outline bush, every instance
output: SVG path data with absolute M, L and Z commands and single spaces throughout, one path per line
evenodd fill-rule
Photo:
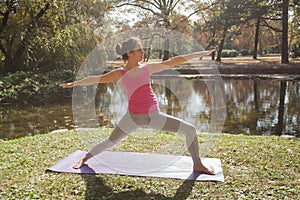
M 65 98 L 71 95 L 70 90 L 62 89 L 59 85 L 60 82 L 66 82 L 74 79 L 74 75 L 73 71 L 68 70 L 57 70 L 47 73 L 36 72 L 30 71 L 21 71 L 17 72 L 1 77 L 0 86 L 0 102 L 5 103 L 9 102 L 16 103 L 35 104 L 33 105 L 41 104 L 52 103 L 60 101 Z
M 296 43 L 292 45 L 292 50 L 291 48 L 292 56 L 292 57 L 297 58 L 295 57 L 300 57 L 300 41 L 297 41 Z
M 242 49 L 240 52 L 241 55 L 244 56 L 252 55 L 253 53 L 253 51 L 251 50 L 246 49 Z
M 238 54 L 237 50 L 224 49 L 222 52 L 222 57 L 237 57 L 238 55 Z

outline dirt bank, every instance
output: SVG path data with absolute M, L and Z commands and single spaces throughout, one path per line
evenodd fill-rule
M 196 77 L 200 76 L 207 77 L 211 77 L 219 74 L 223 77 L 255 78 L 283 79 L 292 80 L 300 80 L 300 59 L 296 59 L 290 60 L 289 64 L 280 64 L 280 56 L 270 56 L 266 57 L 259 57 L 256 61 L 250 57 L 222 58 L 222 62 L 211 61 L 209 58 L 202 59 L 204 60 L 194 61 L 188 64 L 178 66 L 170 70 L 166 70 L 160 73 L 159 76 L 169 76 L 174 75 L 178 72 L 184 76 L 189 77 Z M 174 69 L 176 70 L 174 73 Z

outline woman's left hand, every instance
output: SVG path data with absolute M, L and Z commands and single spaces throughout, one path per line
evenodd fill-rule
M 213 50 L 209 50 L 207 53 L 207 55 L 209 55 L 217 50 L 215 49 L 211 49 Z

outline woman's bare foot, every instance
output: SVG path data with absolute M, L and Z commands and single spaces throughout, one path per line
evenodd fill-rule
M 196 172 L 200 172 L 211 175 L 215 175 L 215 172 L 214 171 L 209 169 L 206 167 L 201 163 L 196 163 L 198 164 L 194 164 L 193 171 Z
M 73 166 L 74 169 L 78 169 L 82 167 L 85 163 L 87 160 L 87 158 L 85 157 L 81 159 Z

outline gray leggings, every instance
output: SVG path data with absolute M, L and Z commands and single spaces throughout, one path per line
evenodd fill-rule
M 160 112 L 156 112 L 145 114 L 132 114 L 127 112 L 122 118 L 118 124 L 114 129 L 109 137 L 104 140 L 103 142 L 99 143 L 94 147 L 89 152 L 86 156 L 87 158 L 91 158 L 91 157 L 100 153 L 106 149 L 111 147 L 117 143 L 129 134 L 135 130 L 140 127 L 147 127 L 159 130 L 170 132 L 176 132 L 184 134 L 186 138 L 186 144 L 194 163 L 199 163 L 201 162 L 199 154 L 199 150 L 196 130 L 193 125 L 175 117 Z

